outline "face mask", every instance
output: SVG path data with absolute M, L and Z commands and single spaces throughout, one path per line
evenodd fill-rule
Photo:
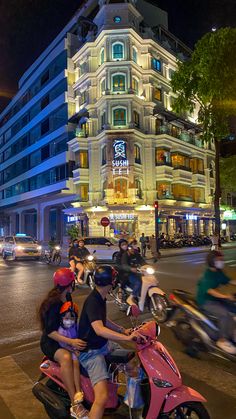
M 75 320 L 69 319 L 63 319 L 63 327 L 65 328 L 69 328 L 73 326 L 74 326 L 75 322 Z
M 224 268 L 224 261 L 220 260 L 216 260 L 214 266 L 215 264 L 215 268 L 221 270 Z
M 78 243 L 74 243 L 73 245 L 74 247 L 78 247 Z

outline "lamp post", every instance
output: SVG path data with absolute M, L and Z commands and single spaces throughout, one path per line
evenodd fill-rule
M 155 231 L 156 247 L 156 251 L 158 255 L 159 253 L 159 225 L 158 221 L 159 215 L 159 205 L 158 201 L 156 201 L 154 202 L 155 216 Z

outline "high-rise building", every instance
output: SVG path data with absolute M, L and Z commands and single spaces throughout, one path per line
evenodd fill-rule
M 214 190 L 214 154 L 213 145 L 205 145 L 201 140 L 195 113 L 178 117 L 172 111 L 175 96 L 170 87 L 171 78 L 177 67 L 177 60 L 187 58 L 192 52 L 169 32 L 166 13 L 142 0 L 104 0 L 96 1 L 88 0 L 59 35 L 21 78 L 18 93 L 0 116 L 1 208 L 10 215 L 10 232 L 18 231 L 30 233 L 45 241 L 52 236 L 60 238 L 66 235 L 67 228 L 75 222 L 80 226 L 82 235 L 103 235 L 101 217 L 108 217 L 110 222 L 106 235 L 119 235 L 125 233 L 138 235 L 142 232 L 148 235 L 154 232 L 154 201 L 158 199 L 160 210 L 160 230 L 171 235 L 177 232 L 192 234 L 211 234 L 213 221 L 212 208 L 212 198 Z

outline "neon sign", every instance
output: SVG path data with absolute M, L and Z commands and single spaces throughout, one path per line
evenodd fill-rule
M 198 216 L 196 215 L 190 214 L 186 214 L 186 220 L 195 220 L 195 222 L 198 218 Z
M 112 168 L 113 175 L 129 174 L 129 162 L 127 158 L 126 142 L 125 141 L 121 139 L 116 139 L 113 144 L 114 156 L 112 162 Z

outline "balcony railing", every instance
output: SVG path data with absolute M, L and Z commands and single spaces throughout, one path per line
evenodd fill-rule
M 181 165 L 177 165 L 179 166 L 173 166 L 174 171 L 175 170 L 179 170 L 178 169 L 190 172 L 192 172 L 191 168 Z
M 179 139 L 183 141 L 194 145 L 202 148 L 202 142 L 198 137 L 191 134 L 187 132 L 181 130 L 177 131 L 177 132 L 170 127 L 171 126 L 163 125 L 158 128 L 156 132 L 157 135 L 164 134 L 166 134 Z
M 172 163 L 171 162 L 163 161 L 156 161 L 155 164 L 157 166 L 167 166 L 172 167 Z

